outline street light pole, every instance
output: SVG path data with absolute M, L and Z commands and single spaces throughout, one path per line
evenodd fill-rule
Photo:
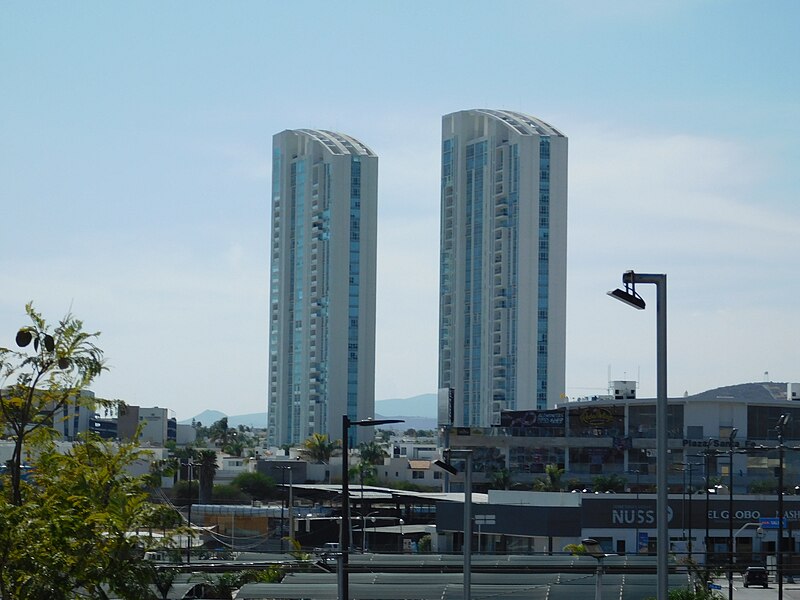
M 629 472 L 636 475 L 636 490 L 637 510 L 639 510 L 639 481 L 640 471 L 641 470 L 637 469 Z M 637 518 L 636 524 L 635 535 L 635 540 L 636 554 L 638 555 L 640 551 L 640 547 L 639 536 L 640 533 L 639 528 L 639 523 Z
M 710 493 L 710 474 L 711 439 L 709 438 L 707 446 L 704 453 L 705 455 L 705 493 L 706 497 L 705 510 L 705 538 L 704 549 L 705 547 L 704 564 L 705 568 L 708 569 L 709 559 L 709 545 L 710 541 L 709 530 L 709 515 L 710 505 L 709 501 Z
M 778 473 L 778 515 L 779 521 L 777 553 L 778 600 L 783 600 L 783 559 L 784 511 L 783 498 L 784 476 L 783 466 L 784 462 L 784 429 L 791 417 L 791 413 L 785 413 L 780 416 L 776 426 L 778 441 L 779 460 Z
M 349 573 L 348 569 L 349 557 L 350 506 L 349 501 L 349 470 L 348 466 L 349 450 L 349 427 L 354 426 L 375 426 L 385 424 L 405 422 L 401 419 L 369 419 L 358 421 L 352 421 L 346 414 L 342 416 L 342 490 L 341 511 L 342 525 L 340 529 L 340 538 L 339 545 L 340 557 L 338 563 L 338 576 L 339 600 L 351 600 L 349 592 Z
M 454 476 L 458 472 L 449 462 L 450 456 L 456 455 L 465 458 L 464 485 L 464 493 L 463 528 L 464 532 L 463 551 L 464 560 L 463 573 L 463 600 L 471 600 L 471 566 L 472 544 L 472 450 L 453 450 L 445 449 L 446 461 L 435 460 L 434 464 Z
M 187 460 L 187 469 L 189 484 L 189 501 L 187 519 L 188 524 L 187 557 L 187 564 L 191 563 L 192 532 L 191 523 L 192 500 L 193 466 L 193 461 L 190 459 Z
M 702 466 L 702 463 L 694 463 L 688 462 L 684 464 L 684 475 L 688 467 L 688 501 L 686 522 L 688 520 L 688 535 L 687 552 L 688 560 L 691 561 L 692 559 L 693 533 L 692 524 L 693 511 L 692 513 L 693 496 L 692 492 L 693 484 L 693 466 Z
M 597 564 L 595 586 L 595 600 L 602 600 L 602 590 L 603 558 L 606 556 L 598 542 L 592 538 L 586 538 L 581 540 L 586 552 L 597 560 Z
M 668 600 L 668 566 L 669 544 L 668 515 L 669 510 L 668 501 L 667 455 L 668 443 L 667 376 L 667 274 L 642 274 L 628 271 L 623 274 L 624 290 L 617 289 L 607 294 L 640 310 L 645 309 L 645 302 L 635 291 L 635 284 L 655 284 L 657 289 L 656 314 L 657 325 L 656 340 L 657 349 L 656 354 L 657 386 L 656 418 L 657 438 L 657 493 L 656 502 L 657 524 L 657 600 Z
M 285 513 L 284 511 L 286 503 L 286 499 L 282 497 L 281 508 L 281 518 L 280 525 L 281 529 L 280 536 L 280 544 L 281 554 L 284 550 L 284 541 Z M 282 479 L 281 486 L 281 490 L 282 494 L 285 493 L 285 468 L 281 466 Z
M 728 600 L 732 600 L 733 596 L 733 565 L 734 561 L 733 548 L 734 537 L 733 532 L 733 483 L 734 467 L 733 463 L 734 447 L 734 441 L 738 431 L 738 428 L 732 428 L 729 435 L 729 508 L 728 512 L 729 530 L 729 554 L 728 577 L 728 586 L 729 596 Z

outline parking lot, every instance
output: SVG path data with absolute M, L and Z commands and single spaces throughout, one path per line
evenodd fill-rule
M 744 588 L 741 575 L 738 574 L 733 577 L 733 598 L 737 600 L 770 600 L 777 599 L 778 595 L 778 584 L 773 580 L 769 580 L 769 588 L 754 587 Z M 800 600 L 800 583 L 784 583 L 783 588 L 783 596 L 784 600 Z M 728 581 L 725 577 L 714 581 L 722 588 L 717 592 L 721 592 L 724 597 L 728 598 Z

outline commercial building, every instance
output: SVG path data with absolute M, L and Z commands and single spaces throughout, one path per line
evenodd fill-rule
M 166 408 L 152 407 L 145 407 L 123 404 L 118 408 L 116 435 L 118 439 L 129 441 L 136 440 L 140 443 L 155 446 L 164 446 L 167 441 L 177 441 L 177 434 L 178 426 L 174 411 Z
M 553 408 L 565 392 L 567 209 L 567 138 L 553 127 L 534 117 L 511 111 L 476 109 L 444 115 L 442 130 L 439 388 L 453 389 L 455 426 L 486 426 L 499 423 L 502 411 Z
M 453 427 L 449 433 L 451 448 L 473 449 L 474 482 L 490 482 L 493 473 L 506 468 L 515 482 L 529 484 L 545 475 L 547 464 L 562 468 L 561 485 L 568 489 L 591 489 L 596 477 L 624 478 L 626 488 L 633 492 L 653 491 L 656 481 L 656 469 L 661 467 L 656 458 L 656 399 L 637 399 L 631 382 L 612 382 L 612 395 L 563 403 L 554 409 L 542 411 L 511 411 L 504 413 L 501 425 L 489 428 Z M 800 403 L 796 398 L 797 384 L 763 382 L 727 386 L 692 395 L 668 399 L 668 455 L 664 466 L 667 470 L 670 492 L 701 488 L 706 477 L 713 483 L 732 484 L 736 493 L 755 492 L 777 487 L 775 472 L 778 462 L 776 423 L 783 413 L 792 416 L 784 431 L 784 443 L 795 447 L 800 441 Z M 784 476 L 787 487 L 800 484 L 800 452 L 785 451 Z M 738 431 L 734 441 L 734 454 L 728 453 L 730 435 L 734 428 Z M 459 490 L 459 478 L 452 478 L 452 491 Z
M 268 395 L 268 440 L 270 445 L 299 444 L 315 433 L 326 434 L 333 440 L 341 438 L 342 414 L 356 420 L 372 417 L 374 406 L 376 258 L 378 156 L 365 145 L 348 135 L 320 130 L 286 130 L 273 137 L 272 228 L 270 290 L 269 388 Z M 373 435 L 372 428 L 358 428 L 349 436 L 354 445 Z
M 579 543 L 582 538 L 596 538 L 608 553 L 654 555 L 657 547 L 656 508 L 655 494 L 610 494 L 498 491 L 488 493 L 488 502 L 473 502 L 474 533 L 477 537 L 473 548 L 475 552 L 524 554 L 561 553 L 565 545 Z M 669 495 L 668 528 L 670 553 L 678 562 L 690 557 L 699 563 L 726 564 L 732 524 L 735 543 L 735 563 L 741 565 L 774 563 L 779 531 L 776 526 L 777 495 L 733 495 L 732 503 L 726 491 L 708 498 L 702 493 Z M 436 502 L 436 532 L 439 538 L 437 545 L 440 551 L 457 552 L 461 550 L 463 538 L 463 502 Z M 788 563 L 791 557 L 791 572 L 800 575 L 800 560 L 796 559 L 800 538 L 800 495 L 784 495 L 785 528 L 783 545 Z M 730 504 L 734 507 L 731 520 L 728 513 Z

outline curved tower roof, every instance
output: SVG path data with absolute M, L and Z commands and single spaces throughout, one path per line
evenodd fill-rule
M 332 154 L 343 155 L 349 154 L 353 155 L 376 156 L 376 154 L 367 146 L 355 138 L 341 133 L 324 130 L 310 129 L 299 129 L 294 132 L 305 135 L 319 142 L 328 148 Z
M 561 132 L 552 126 L 545 122 L 532 116 L 519 112 L 503 110 L 485 109 L 474 109 L 468 112 L 482 113 L 503 122 L 518 132 L 523 135 L 539 135 L 565 137 Z

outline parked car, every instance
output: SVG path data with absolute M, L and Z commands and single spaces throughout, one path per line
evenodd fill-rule
M 743 584 L 745 588 L 749 587 L 751 585 L 761 585 L 765 588 L 768 588 L 768 572 L 766 568 L 761 566 L 751 566 L 746 568 L 743 574 Z
M 339 553 L 339 542 L 328 542 L 322 545 L 324 546 L 314 548 L 314 554 L 318 555 L 324 560 L 338 553 Z

